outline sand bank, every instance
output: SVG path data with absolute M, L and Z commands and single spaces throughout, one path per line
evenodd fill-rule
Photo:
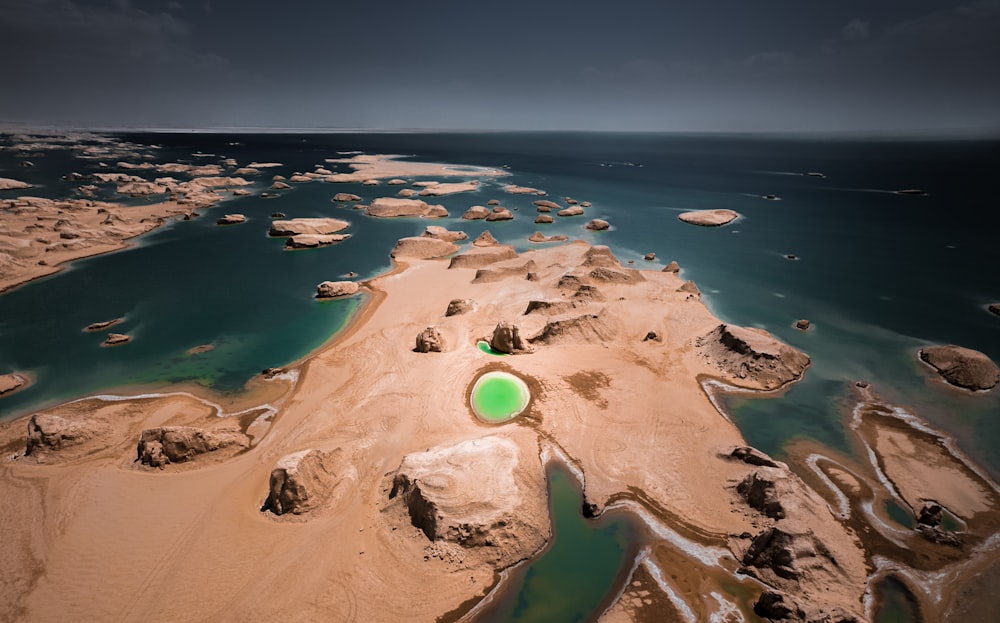
M 510 175 L 501 169 L 439 163 L 430 163 L 401 160 L 404 156 L 394 155 L 382 155 L 358 154 L 351 157 L 327 159 L 327 163 L 348 165 L 354 171 L 350 173 L 335 173 L 325 177 L 326 182 L 343 183 L 349 182 L 360 183 L 370 180 L 424 176 L 489 178 Z M 463 188 L 460 190 L 472 190 Z

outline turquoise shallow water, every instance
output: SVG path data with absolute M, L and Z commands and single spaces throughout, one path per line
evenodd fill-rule
M 1000 246 L 993 241 L 1000 222 L 993 179 L 1000 161 L 1000 140 L 851 140 L 613 134 L 508 134 L 125 135 L 157 161 L 203 162 L 196 152 L 249 161 L 279 161 L 284 166 L 269 170 L 252 190 L 263 191 L 273 174 L 309 170 L 341 150 L 411 154 L 419 160 L 508 167 L 513 177 L 484 183 L 478 192 L 439 198 L 453 216 L 437 223 L 475 236 L 487 228 L 502 241 L 527 249 L 526 237 L 537 229 L 610 245 L 623 261 L 654 251 L 660 263 L 679 260 L 683 277 L 696 280 L 713 312 L 726 321 L 765 328 L 813 357 L 805 380 L 777 399 L 727 398 L 725 403 L 750 444 L 779 455 L 789 439 L 805 436 L 845 451 L 851 450 L 843 416 L 851 409 L 850 384 L 865 378 L 888 400 L 905 406 L 957 438 L 961 446 L 996 477 L 1000 472 L 1000 392 L 972 395 L 944 386 L 916 360 L 915 350 L 927 343 L 954 343 L 980 350 L 1000 362 L 1000 319 L 985 311 L 986 304 L 1000 301 Z M 31 388 L 0 400 L 0 417 L 9 417 L 75 396 L 135 384 L 194 381 L 221 391 L 238 391 L 260 369 L 294 362 L 331 336 L 358 306 L 358 299 L 317 303 L 312 297 L 316 283 L 353 271 L 367 278 L 389 268 L 388 252 L 398 237 L 420 234 L 427 220 L 374 220 L 329 201 L 336 191 L 353 192 L 367 199 L 391 193 L 388 189 L 314 183 L 297 185 L 276 199 L 236 198 L 190 222 L 178 222 L 139 239 L 134 249 L 77 262 L 71 269 L 0 296 L 0 371 L 29 371 L 38 379 Z M 266 235 L 270 212 L 299 216 L 336 216 L 350 220 L 352 239 L 331 248 L 289 254 Z M 96 160 L 81 159 L 65 149 L 28 154 L 36 167 L 20 168 L 21 157 L 0 150 L 0 174 L 39 184 L 30 194 L 66 197 L 78 183 L 59 180 L 65 173 L 99 171 Z M 546 189 L 552 199 L 568 195 L 593 203 L 585 219 L 559 219 L 549 227 L 531 224 L 534 197 L 505 195 L 499 185 L 510 182 Z M 676 221 L 680 211 L 712 208 L 736 209 L 744 217 L 724 228 L 697 228 Z M 508 223 L 465 222 L 458 218 L 468 206 L 497 197 L 519 217 Z M 127 321 L 115 329 L 135 335 L 135 342 L 112 350 L 98 347 L 103 335 L 81 333 L 86 324 L 123 315 Z M 242 226 L 216 227 L 213 220 L 222 212 L 244 212 L 250 220 Z M 592 217 L 609 219 L 612 231 L 588 232 L 582 226 Z M 816 329 L 804 334 L 790 327 L 795 318 L 810 318 Z M 900 196 L 890 190 L 923 187 L 928 197 Z M 206 342 L 217 349 L 191 358 L 185 351 Z M 802 177 L 804 171 L 822 171 L 827 178 Z M 763 201 L 763 194 L 777 194 L 781 201 Z

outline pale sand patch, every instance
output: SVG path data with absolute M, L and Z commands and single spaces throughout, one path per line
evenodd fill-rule
M 360 154 L 347 158 L 326 159 L 327 163 L 347 164 L 353 169 L 353 173 L 335 173 L 325 178 L 327 182 L 351 182 L 362 183 L 368 180 L 423 176 L 458 177 L 497 177 L 510 175 L 501 169 L 439 163 L 430 163 L 401 160 L 401 155 L 381 155 Z
M 939 445 L 901 431 L 885 427 L 876 427 L 877 435 L 874 446 L 883 464 L 887 476 L 910 506 L 916 509 L 920 509 L 924 500 L 935 500 L 963 519 L 972 518 L 976 513 L 988 511 L 995 508 L 997 503 L 996 494 L 975 477 Z

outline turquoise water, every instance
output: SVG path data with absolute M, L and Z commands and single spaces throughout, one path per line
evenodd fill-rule
M 504 595 L 476 620 L 488 623 L 529 623 L 570 622 L 590 620 L 598 607 L 613 595 L 617 583 L 625 581 L 620 575 L 629 568 L 637 549 L 635 543 L 640 537 L 640 529 L 629 515 L 613 513 L 598 520 L 587 520 L 581 514 L 583 498 L 575 479 L 564 467 L 552 465 L 548 468 L 550 511 L 552 518 L 554 539 L 541 556 L 514 571 Z

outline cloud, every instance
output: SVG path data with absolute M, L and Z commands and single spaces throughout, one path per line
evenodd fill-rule
M 849 41 L 852 41 L 868 39 L 870 35 L 870 23 L 859 19 L 854 19 L 842 28 L 842 34 L 844 38 Z

